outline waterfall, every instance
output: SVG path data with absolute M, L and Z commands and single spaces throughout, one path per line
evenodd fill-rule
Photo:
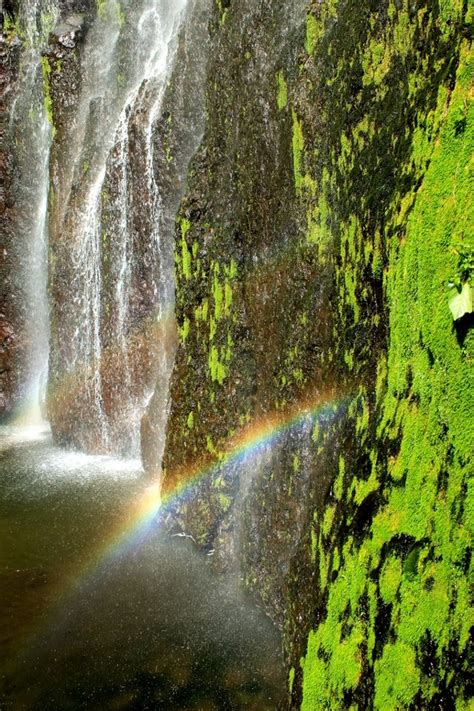
M 80 66 L 81 87 L 74 107 L 73 120 L 65 121 L 52 172 L 53 197 L 50 217 L 52 317 L 50 394 L 48 408 L 56 439 L 90 451 L 135 454 L 139 451 L 140 420 L 153 391 L 167 341 L 163 329 L 171 305 L 173 277 L 171 261 L 164 256 L 160 230 L 161 201 L 154 174 L 153 136 L 170 70 L 186 0 L 105 0 L 99 4 L 97 16 L 87 35 Z
M 58 10 L 55 0 L 21 0 L 16 24 L 18 34 L 21 39 L 21 48 L 16 96 L 10 113 L 9 134 L 16 148 L 17 165 L 16 170 L 16 208 L 15 241 L 10 247 L 15 253 L 15 262 L 18 266 L 17 299 L 24 349 L 22 361 L 15 366 L 22 369 L 20 403 L 18 421 L 24 424 L 37 424 L 43 420 L 43 409 L 44 389 L 47 377 L 49 320 L 47 292 L 47 242 L 48 168 L 52 132 L 44 99 L 41 55 L 47 44 L 49 35 L 56 21 Z

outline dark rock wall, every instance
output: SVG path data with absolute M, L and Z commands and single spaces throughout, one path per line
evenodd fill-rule
M 23 381 L 23 357 L 24 347 L 22 336 L 22 315 L 20 302 L 20 294 L 15 272 L 16 259 L 14 238 L 16 214 L 15 207 L 15 180 L 16 160 L 14 144 L 9 122 L 12 103 L 15 97 L 15 86 L 18 73 L 19 46 L 12 34 L 7 32 L 7 28 L 13 21 L 13 9 L 10 14 L 2 13 L 3 29 L 0 44 L 0 169 L 1 176 L 0 193 L 0 383 L 0 417 L 5 417 L 12 413 L 17 404 Z
M 179 212 L 176 239 L 177 320 L 180 339 L 171 389 L 171 407 L 164 462 L 165 491 L 176 520 L 224 565 L 238 565 L 285 631 L 290 708 L 468 708 L 468 582 L 471 560 L 473 405 L 472 254 L 473 63 L 469 29 L 473 7 L 461 2 L 387 0 L 360 4 L 351 0 L 310 3 L 305 20 L 285 2 L 251 2 L 216 2 L 212 24 L 205 138 L 191 168 L 188 191 Z M 466 295 L 465 314 L 453 323 L 450 282 Z
M 54 25 L 55 3 L 49 0 L 25 2 L 4 2 L 2 10 L 2 32 L 0 40 L 1 66 L 1 191 L 0 202 L 1 246 L 0 267 L 1 271 L 0 312 L 0 419 L 26 415 L 31 403 L 33 380 L 37 377 L 38 360 L 47 360 L 47 334 L 42 322 L 48 319 L 42 311 L 46 278 L 39 283 L 39 252 L 43 251 L 36 241 L 41 238 L 40 202 L 44 180 L 41 149 L 41 106 L 47 114 L 51 109 L 47 93 L 43 96 L 41 52 L 48 44 L 48 36 Z M 73 11 L 91 19 L 96 4 L 90 0 L 62 0 L 56 4 L 59 16 L 68 17 Z
M 209 43 L 208 27 L 211 3 L 207 0 L 194 0 L 188 4 L 188 16 L 180 34 L 175 63 L 166 90 L 160 117 L 154 131 L 154 147 L 155 177 L 161 198 L 160 232 L 166 260 L 172 264 L 174 259 L 174 235 L 176 214 L 185 189 L 189 163 L 200 143 L 204 129 L 205 112 L 204 93 L 206 84 Z M 164 320 L 164 326 L 160 337 L 167 343 L 159 369 L 153 394 L 141 423 L 141 442 L 142 458 L 147 472 L 155 478 L 159 477 L 164 446 L 164 438 L 168 408 L 169 381 L 175 355 L 177 336 L 174 314 L 174 283 L 168 285 L 168 305 Z

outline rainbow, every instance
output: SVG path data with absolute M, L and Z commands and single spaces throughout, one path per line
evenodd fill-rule
M 167 508 L 188 495 L 192 496 L 194 487 L 226 466 L 247 464 L 260 453 L 282 442 L 287 435 L 311 427 L 314 431 L 317 424 L 327 423 L 341 416 L 345 410 L 349 398 L 348 394 L 338 397 L 334 390 L 307 398 L 290 411 L 273 413 L 263 417 L 243 428 L 240 433 L 228 442 L 224 453 L 220 454 L 219 461 L 202 466 L 196 464 L 180 472 L 179 483 L 171 492 L 162 497 L 160 484 L 150 485 L 126 510 L 126 514 L 109 534 L 105 543 L 98 547 L 83 565 L 67 578 L 55 596 L 56 602 L 35 630 L 31 630 L 20 644 L 20 649 L 34 640 L 55 618 L 56 611 L 78 592 L 83 585 L 88 584 L 101 567 L 112 564 L 123 556 L 140 548 L 152 530 L 156 530 L 157 520 Z
M 226 445 L 225 452 L 220 454 L 219 461 L 200 467 L 196 464 L 180 472 L 178 485 L 166 495 L 162 497 L 160 484 L 153 484 L 130 505 L 126 518 L 110 533 L 105 544 L 100 547 L 80 570 L 75 573 L 72 588 L 76 588 L 101 565 L 121 556 L 128 551 L 137 549 L 155 524 L 161 510 L 191 494 L 196 485 L 229 465 L 247 464 L 255 456 L 269 447 L 273 447 L 289 433 L 298 431 L 309 424 L 313 427 L 319 422 L 332 420 L 341 415 L 348 397 L 335 398 L 333 393 L 324 395 L 319 394 L 284 415 L 278 412 L 264 417 L 246 427 Z

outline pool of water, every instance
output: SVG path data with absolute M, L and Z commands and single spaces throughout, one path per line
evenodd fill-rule
M 183 709 L 215 710 L 246 709 L 258 711 L 282 708 L 285 680 L 278 632 L 234 576 L 215 576 L 205 555 L 198 552 L 190 539 L 169 535 L 160 522 L 160 510 L 149 504 L 150 483 L 144 479 L 138 462 L 129 462 L 65 452 L 53 447 L 47 428 L 17 429 L 0 428 L 0 709 Z

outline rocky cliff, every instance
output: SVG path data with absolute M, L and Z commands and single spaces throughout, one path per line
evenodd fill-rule
M 469 655 L 468 577 L 471 570 L 473 399 L 472 235 L 473 63 L 470 32 L 473 5 L 459 0 L 314 1 L 307 6 L 275 0 L 216 2 L 212 19 L 206 133 L 190 172 L 189 187 L 178 216 L 176 240 L 176 310 L 179 334 L 164 462 L 164 484 L 174 516 L 223 565 L 237 565 L 285 631 L 290 708 L 462 709 L 469 705 Z
M 2 284 L 0 316 L 0 412 L 12 414 L 40 372 L 32 354 L 44 353 L 46 291 L 29 269 L 43 265 L 43 221 L 49 221 L 50 381 L 48 407 L 55 441 L 91 451 L 135 453 L 140 436 L 143 463 L 151 476 L 161 476 L 170 517 L 208 552 L 217 568 L 232 568 L 247 581 L 284 633 L 289 709 L 468 709 L 470 701 L 469 576 L 472 572 L 473 323 L 472 156 L 474 144 L 472 0 L 216 0 L 172 4 L 138 0 L 125 8 L 114 0 L 29 0 L 4 5 L 0 83 L 7 122 L 2 123 L 0 215 L 2 222 Z
M 23 346 L 21 340 L 21 315 L 19 306 L 15 302 L 18 297 L 18 287 L 15 283 L 14 272 L 15 255 L 13 250 L 14 240 L 12 233 L 15 219 L 15 155 L 8 119 L 14 97 L 14 88 L 17 80 L 19 52 L 18 46 L 12 47 L 4 32 L 0 48 L 0 95 L 2 122 L 1 127 L 0 163 L 2 175 L 2 181 L 0 197 L 0 215 L 2 230 L 0 250 L 1 267 L 0 354 L 0 415 L 4 417 L 10 415 L 17 403 L 18 395 L 21 388 L 22 374 Z M 3 17 L 4 25 L 9 16 L 5 10 Z
M 203 91 L 207 41 L 207 2 L 161 6 L 143 0 L 123 11 L 120 4 L 109 1 L 87 13 L 64 18 L 56 27 L 43 60 L 46 93 L 49 97 L 54 136 L 51 154 L 51 180 L 49 217 L 51 326 L 48 413 L 56 441 L 90 451 L 138 454 L 141 421 L 159 377 L 160 383 L 143 425 L 144 432 L 162 432 L 170 367 L 174 355 L 175 325 L 172 313 L 173 292 L 170 214 L 174 215 L 183 192 L 188 163 L 201 137 L 203 117 Z M 143 448 L 147 463 L 161 454 L 163 447 L 155 444 Z

